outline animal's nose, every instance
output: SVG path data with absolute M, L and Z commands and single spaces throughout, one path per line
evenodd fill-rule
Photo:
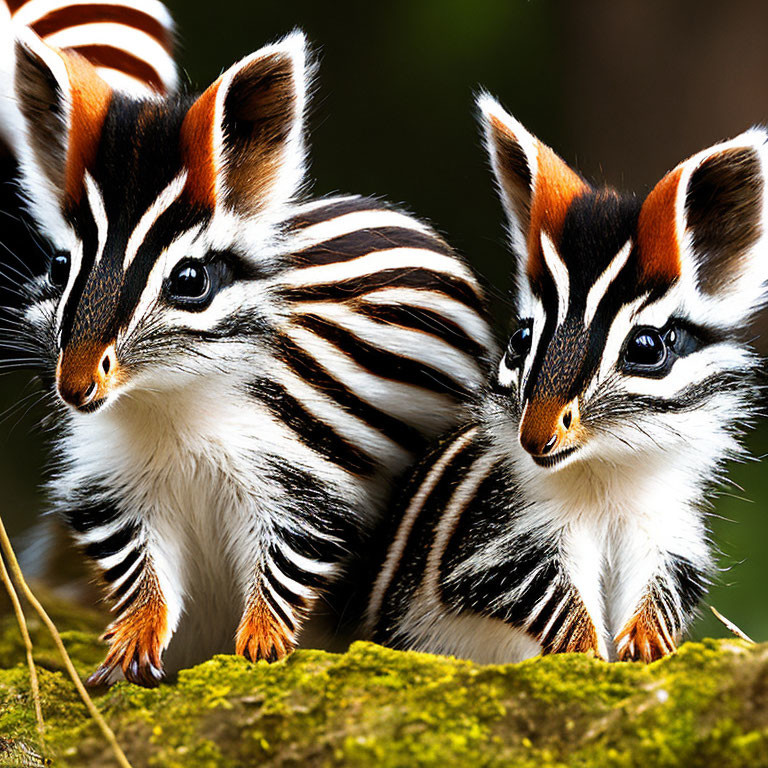
M 57 388 L 62 399 L 76 409 L 87 411 L 94 409 L 107 396 L 117 374 L 117 361 L 114 344 L 107 347 L 93 345 L 76 347 L 72 349 L 65 349 L 61 354 L 57 370 Z
M 520 426 L 519 438 L 522 446 L 527 452 L 534 456 L 546 456 L 557 451 L 575 431 L 580 423 L 578 397 L 564 405 L 560 402 L 549 400 L 532 400 L 527 405 Z

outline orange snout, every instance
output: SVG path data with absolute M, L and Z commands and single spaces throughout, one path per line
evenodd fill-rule
M 65 349 L 60 355 L 56 373 L 57 388 L 62 400 L 79 410 L 93 410 L 109 393 L 114 386 L 119 372 L 117 358 L 114 343 L 108 346 L 89 344 Z
M 565 404 L 555 399 L 533 399 L 527 403 L 520 425 L 519 436 L 520 442 L 524 449 L 534 457 L 545 457 L 576 446 L 581 426 L 578 397 Z

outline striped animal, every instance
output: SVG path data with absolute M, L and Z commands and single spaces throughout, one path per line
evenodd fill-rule
M 305 180 L 304 117 L 308 76 L 304 37 L 298 32 L 236 63 L 199 97 L 135 98 L 113 90 L 84 59 L 25 37 L 17 49 L 17 97 L 25 120 L 24 181 L 37 222 L 54 245 L 49 272 L 33 286 L 25 315 L 28 339 L 62 405 L 58 471 L 51 487 L 55 505 L 103 576 L 117 617 L 108 629 L 109 654 L 90 682 L 108 683 L 122 677 L 149 686 L 168 671 L 232 647 L 249 659 L 279 659 L 293 648 L 307 616 L 379 516 L 391 483 L 426 439 L 459 422 L 465 401 L 481 386 L 493 347 L 480 286 L 469 268 L 428 226 L 378 201 L 357 196 L 306 201 L 298 197 Z
M 517 324 L 489 388 L 468 424 L 445 439 L 416 471 L 398 514 L 402 518 L 372 591 L 368 611 L 368 632 L 375 640 L 397 647 L 452 654 L 489 662 L 515 661 L 542 652 L 584 651 L 609 659 L 652 661 L 674 651 L 705 589 L 714 567 L 705 518 L 711 488 L 723 479 L 724 460 L 741 455 L 737 436 L 754 411 L 756 357 L 737 335 L 762 302 L 768 267 L 766 248 L 766 131 L 757 128 L 696 154 L 666 175 L 643 201 L 589 185 L 486 94 L 479 101 L 488 152 L 506 215 L 515 262 Z

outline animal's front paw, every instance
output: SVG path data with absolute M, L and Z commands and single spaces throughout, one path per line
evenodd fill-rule
M 631 619 L 621 632 L 615 638 L 618 660 L 623 661 L 640 661 L 648 663 L 662 658 L 676 651 L 676 644 L 664 625 L 663 620 L 647 608 Z
M 105 660 L 87 680 L 87 685 L 93 687 L 112 684 L 123 678 L 135 684 L 145 687 L 156 687 L 164 676 L 161 654 L 166 641 L 165 612 L 149 614 L 142 610 L 135 614 L 113 624 L 107 630 L 102 639 L 110 643 L 110 648 Z
M 560 628 L 554 636 L 545 638 L 544 647 L 544 653 L 591 653 L 601 658 L 605 658 L 594 623 L 586 609 L 580 605 L 574 605 Z
M 294 649 L 295 645 L 292 634 L 287 629 L 269 610 L 256 607 L 247 611 L 238 629 L 236 640 L 236 653 L 252 661 L 264 660 L 272 662 L 282 659 Z

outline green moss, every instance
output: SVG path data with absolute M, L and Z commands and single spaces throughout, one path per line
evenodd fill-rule
M 476 766 L 643 768 L 768 765 L 768 646 L 749 646 L 736 640 L 685 644 L 676 656 L 654 664 L 608 664 L 586 656 L 554 656 L 506 666 L 485 666 L 423 654 L 397 652 L 364 643 L 355 643 L 345 655 L 301 650 L 280 664 L 251 664 L 233 656 L 220 656 L 180 674 L 176 682 L 148 691 L 121 682 L 97 700 L 135 766 L 235 768 L 239 766 L 377 766 L 382 768 Z M 33 625 L 47 725 L 47 747 L 59 766 L 100 766 L 112 764 L 102 739 L 90 721 L 39 626 Z M 0 671 L 0 734 L 35 740 L 34 720 L 21 646 L 14 640 L 12 619 L 0 619 L 0 659 L 12 661 L 12 667 Z M 103 652 L 96 638 L 97 618 L 80 614 L 64 637 L 83 673 L 94 666 Z M 70 626 L 63 613 L 58 622 Z

